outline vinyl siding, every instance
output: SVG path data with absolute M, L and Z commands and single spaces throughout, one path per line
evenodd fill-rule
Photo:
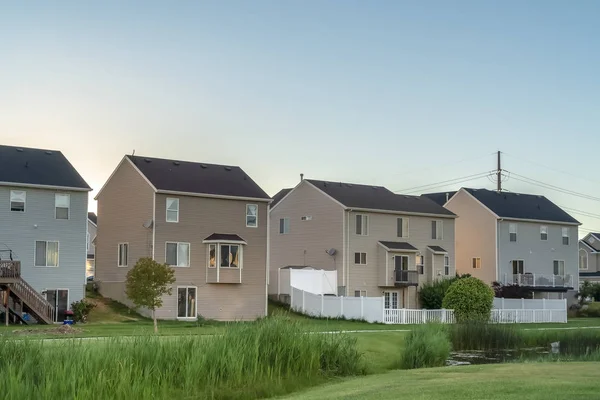
M 95 255 L 95 245 L 91 243 L 96 236 L 97 234 L 97 227 L 88 220 L 87 225 L 87 231 L 89 235 L 88 237 L 87 248 L 87 254 L 90 255 Z
M 277 272 L 280 267 L 306 265 L 321 269 L 338 271 L 338 286 L 343 286 L 343 278 L 342 274 L 343 266 L 343 207 L 306 181 L 303 181 L 284 199 L 271 211 L 270 216 L 271 221 L 270 250 L 270 271 L 269 294 L 277 294 L 278 286 L 277 281 L 278 277 Z M 279 234 L 279 218 L 290 218 L 290 234 Z M 338 250 L 334 258 L 329 255 L 325 251 L 332 248 Z M 313 216 L 311 221 L 301 221 L 302 216 Z
M 586 246 L 580 243 L 579 242 L 578 249 L 579 247 L 579 252 L 584 252 L 587 254 L 588 262 L 588 269 L 586 270 L 580 270 L 580 272 L 597 272 L 598 270 L 598 259 L 597 261 L 598 254 L 596 253 L 591 253 L 591 250 Z
M 456 269 L 458 273 L 463 274 L 468 273 L 490 284 L 497 279 L 496 238 L 496 217 L 465 191 L 461 190 L 444 206 L 457 215 L 456 223 Z M 481 269 L 473 269 L 472 264 L 472 258 L 481 258 Z
M 206 319 L 225 320 L 252 320 L 266 315 L 266 256 L 267 234 L 267 204 L 237 200 L 231 200 L 186 196 L 179 196 L 156 194 L 155 247 L 155 259 L 159 262 L 165 262 L 165 242 L 181 242 L 190 243 L 190 267 L 174 267 L 177 281 L 173 286 L 172 295 L 163 297 L 163 307 L 157 310 L 157 317 L 163 319 L 175 319 L 177 315 L 177 286 L 197 286 L 197 313 Z M 214 233 L 237 234 L 247 242 L 243 247 L 242 270 L 221 269 L 222 282 L 237 282 L 241 272 L 241 283 L 208 283 L 206 270 L 216 271 L 207 267 L 208 245 L 203 243 L 204 239 Z M 175 223 L 166 222 L 166 197 L 179 197 L 179 222 Z M 258 228 L 246 227 L 246 204 L 258 204 Z
M 398 255 L 407 255 L 409 259 L 409 270 L 416 270 L 415 258 L 416 252 L 381 252 L 380 241 L 407 242 L 418 249 L 419 253 L 424 255 L 424 265 L 425 275 L 419 278 L 420 284 L 433 279 L 430 251 L 426 248 L 431 245 L 440 246 L 446 250 L 450 258 L 450 276 L 455 275 L 455 258 L 454 245 L 455 231 L 453 218 L 442 218 L 431 216 L 402 215 L 377 213 L 349 212 L 350 233 L 349 238 L 349 277 L 348 282 L 349 294 L 353 294 L 355 290 L 367 290 L 369 296 L 381 296 L 384 291 L 390 291 L 382 286 L 394 286 L 394 263 L 393 256 Z M 356 235 L 356 218 L 357 214 L 368 215 L 368 236 Z M 400 217 L 409 219 L 409 232 L 407 238 L 401 238 L 397 236 L 397 220 Z M 443 220 L 443 239 L 439 240 L 431 239 L 432 235 L 431 226 L 433 220 Z M 405 290 L 405 300 L 412 308 L 416 307 L 416 288 Z M 367 252 L 367 265 L 354 265 L 354 252 Z M 385 273 L 386 256 L 388 261 L 387 276 L 381 277 Z M 443 270 L 443 256 L 440 256 L 442 261 L 441 267 Z
M 42 189 L 11 187 L 0 187 L 0 250 L 12 249 L 14 259 L 21 261 L 22 277 L 35 289 L 40 292 L 46 289 L 69 289 L 69 307 L 72 302 L 81 300 L 84 296 L 86 253 L 86 245 L 88 192 L 72 191 L 61 191 Z M 59 267 L 34 267 L 35 241 L 59 241 Z M 70 218 L 66 220 L 55 220 L 55 193 L 65 193 L 70 194 Z M 10 189 L 26 191 L 26 211 L 22 213 L 10 211 Z M 8 257 L 8 253 L 2 252 L 1 257 Z
M 96 265 L 95 280 L 99 282 L 100 290 L 102 294 L 122 302 L 126 302 L 125 294 L 115 298 L 116 290 L 112 290 L 110 297 L 104 290 L 102 285 L 118 282 L 124 282 L 128 271 L 134 266 L 138 259 L 152 256 L 152 229 L 144 228 L 143 224 L 153 219 L 153 204 L 154 192 L 152 188 L 127 160 L 124 160 L 117 169 L 100 194 L 97 201 L 98 217 L 96 247 Z M 118 243 L 129 243 L 128 267 L 118 267 Z

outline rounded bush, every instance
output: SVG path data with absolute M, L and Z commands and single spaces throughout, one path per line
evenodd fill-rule
M 494 292 L 492 288 L 479 279 L 472 277 L 461 279 L 454 282 L 448 289 L 442 303 L 444 309 L 453 309 L 455 318 L 457 322 L 472 321 L 489 321 L 491 309 L 493 304 Z

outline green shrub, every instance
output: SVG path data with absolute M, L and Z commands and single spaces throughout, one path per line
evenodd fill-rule
M 410 369 L 432 367 L 444 366 L 450 355 L 451 346 L 445 326 L 440 324 L 425 324 L 417 327 L 408 334 L 402 354 L 399 366 L 403 369 Z
M 600 282 L 593 283 L 589 281 L 583 281 L 579 291 L 580 303 L 584 304 L 587 298 L 591 298 L 591 300 L 596 302 L 600 302 Z
M 594 329 L 575 329 L 571 330 L 539 330 L 525 331 L 521 332 L 523 347 L 537 347 L 550 348 L 552 343 L 559 343 L 559 349 L 561 356 L 569 355 L 579 356 L 589 354 L 595 352 L 600 352 L 600 330 Z
M 83 323 L 87 322 L 88 316 L 92 309 L 96 307 L 96 305 L 90 302 L 85 299 L 80 300 L 82 301 L 73 302 L 71 305 L 71 310 L 73 311 L 73 315 L 74 321 L 79 323 Z
M 443 300 L 446 293 L 451 284 L 459 278 L 451 278 L 449 279 L 442 279 L 431 282 L 425 283 L 421 288 L 419 292 L 419 297 L 421 308 L 428 309 L 441 309 Z
M 451 344 L 455 350 L 495 350 L 516 349 L 521 345 L 522 339 L 514 324 L 498 324 L 479 321 L 467 321 L 467 322 L 455 324 L 449 326 Z
M 600 302 L 592 302 L 594 303 L 589 303 L 586 307 L 585 305 L 580 309 L 577 312 L 577 316 L 580 317 L 593 317 L 595 318 L 600 317 Z
M 443 308 L 448 309 L 453 309 L 455 318 L 458 322 L 462 322 L 472 320 L 489 321 L 490 313 L 492 308 L 494 293 L 490 286 L 486 285 L 483 281 L 474 277 L 467 277 L 455 281 L 448 289 L 442 303 Z

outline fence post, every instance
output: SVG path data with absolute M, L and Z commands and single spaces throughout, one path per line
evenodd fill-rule
M 305 313 L 305 293 L 302 289 L 302 313 Z
M 541 299 L 543 300 L 543 309 L 546 310 L 546 299 L 545 298 Z
M 344 310 L 343 306 L 344 304 L 343 299 L 344 301 L 344 296 L 341 296 L 340 299 L 340 315 L 343 316 L 344 316 Z
M 382 296 L 382 322 L 385 323 L 386 323 L 386 317 L 385 319 L 386 314 L 385 305 L 385 296 Z
M 425 324 L 426 322 L 426 311 L 424 310 L 419 310 L 421 311 L 422 319 L 422 323 Z
M 320 315 L 323 316 L 324 308 L 324 297 L 322 293 L 321 296 L 321 310 Z
M 505 301 L 504 297 L 502 297 L 501 304 L 501 308 L 504 309 L 505 307 Z
M 406 322 L 406 310 L 404 307 L 402 310 L 402 322 L 400 323 L 405 324 Z
M 290 295 L 290 305 L 293 311 L 294 307 L 294 290 L 295 288 L 291 286 Z M 280 300 L 278 294 L 278 301 Z
M 360 303 L 361 307 L 361 319 L 364 319 L 364 306 L 363 308 L 364 302 L 364 297 L 362 296 L 359 298 L 361 299 Z
M 441 320 L 442 323 L 446 323 L 446 310 L 444 309 L 442 309 L 442 313 Z
M 522 309 L 525 309 L 525 302 L 523 297 L 521 300 Z

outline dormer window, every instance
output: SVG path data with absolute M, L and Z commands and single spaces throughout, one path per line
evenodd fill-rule
M 25 212 L 26 195 L 26 191 L 16 190 L 10 190 L 10 211 L 17 212 Z

